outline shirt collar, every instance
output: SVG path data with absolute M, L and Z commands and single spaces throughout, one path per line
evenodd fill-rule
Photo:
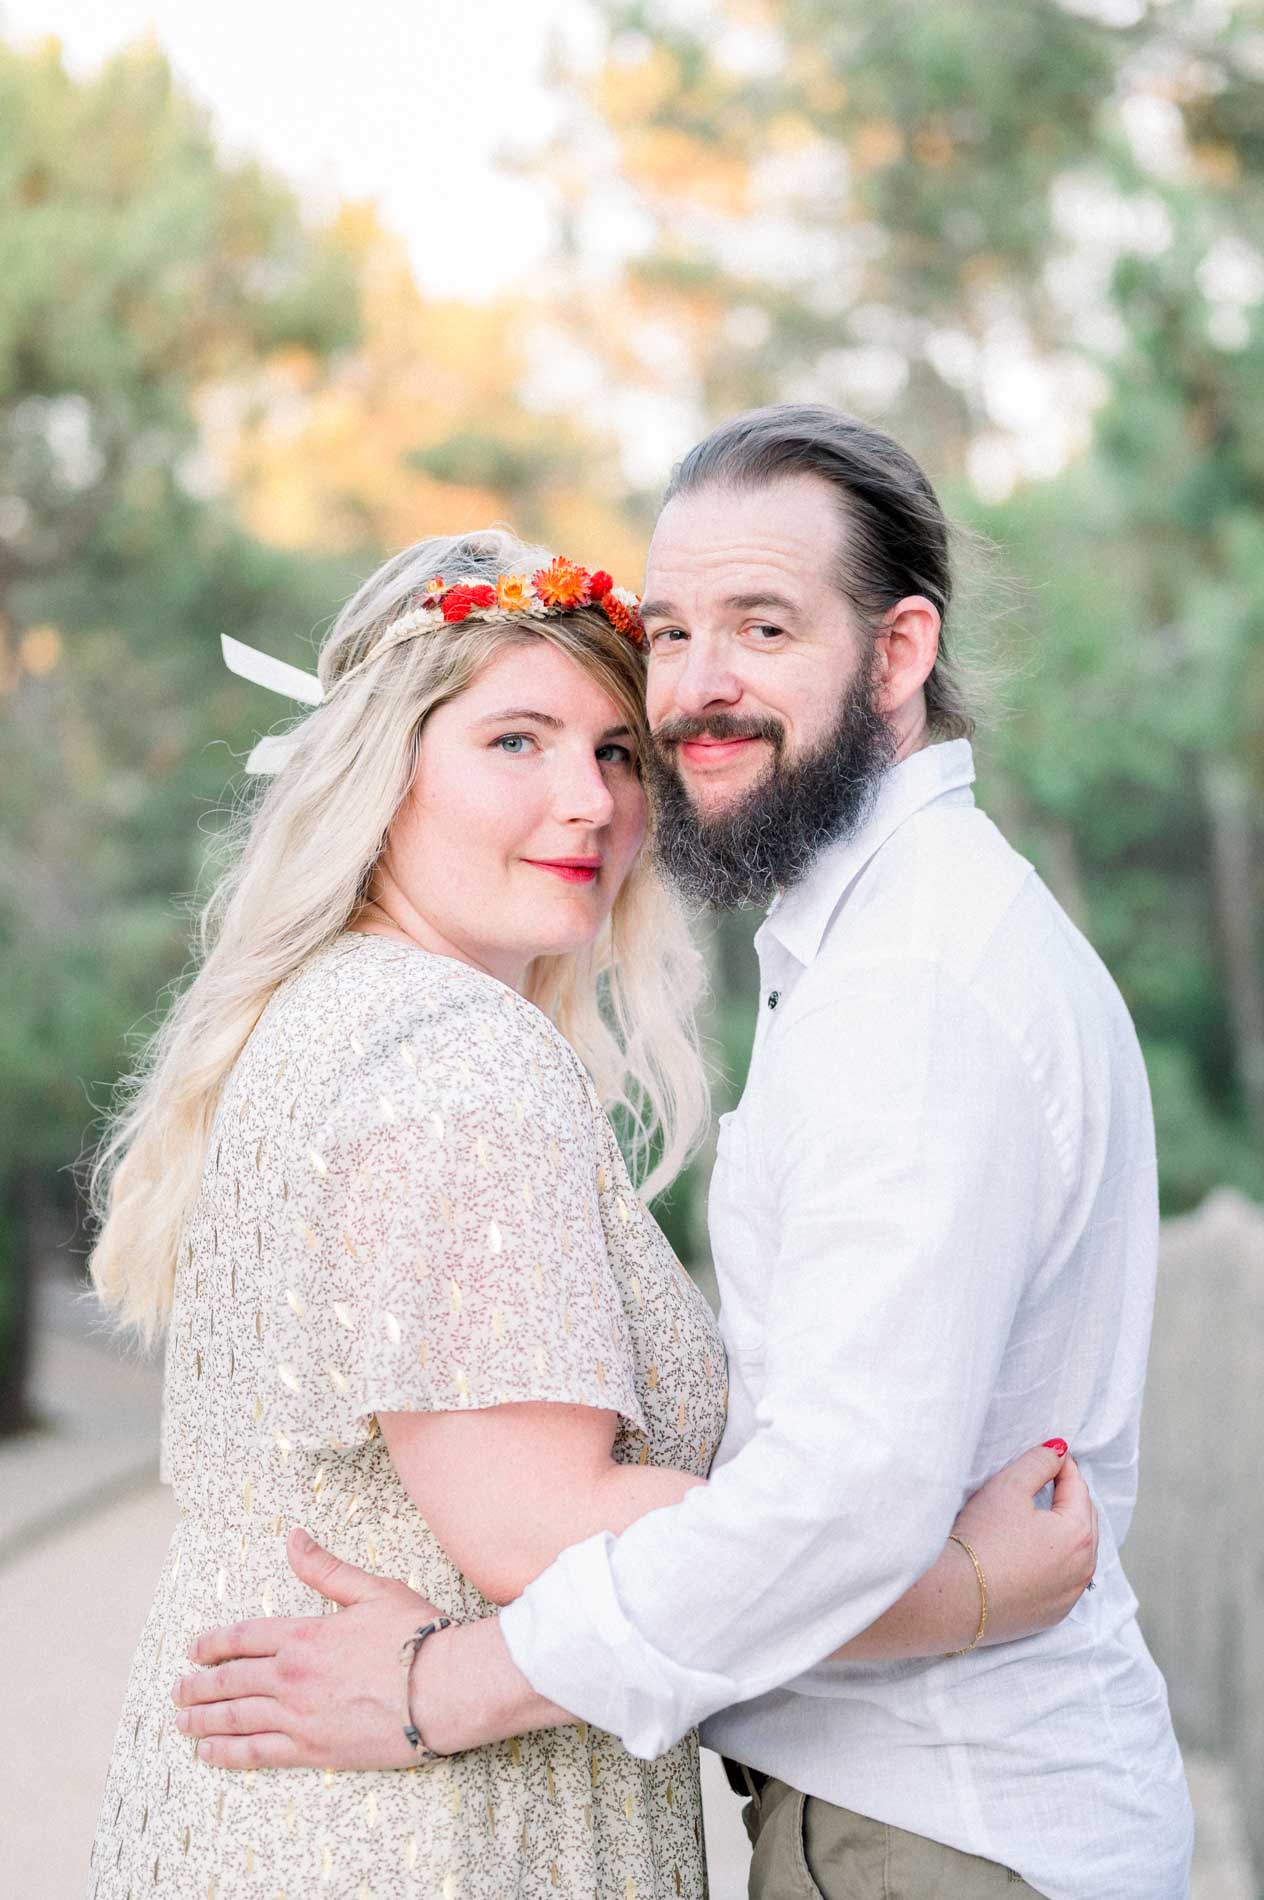
M 819 950 L 829 924 L 852 882 L 893 834 L 913 814 L 950 793 L 964 791 L 971 805 L 974 800 L 968 789 L 976 779 L 972 749 L 967 739 L 927 746 L 900 761 L 883 774 L 870 810 L 856 831 L 823 850 L 805 878 L 777 898 L 755 938 L 757 950 L 768 937 L 773 937 L 804 967 L 811 963 Z

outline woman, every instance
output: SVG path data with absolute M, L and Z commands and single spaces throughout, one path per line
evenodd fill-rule
M 714 1321 L 637 1196 L 605 1109 L 616 1112 L 645 1199 L 675 1175 L 704 1124 L 707 1097 L 692 1024 L 699 961 L 648 857 L 639 757 L 646 738 L 636 603 L 595 576 L 498 532 L 418 544 L 368 580 L 338 619 L 321 654 L 319 708 L 283 746 L 283 767 L 251 820 L 241 857 L 212 902 L 201 968 L 158 1037 L 151 1068 L 104 1154 L 98 1178 L 105 1220 L 92 1267 L 104 1298 L 146 1333 L 167 1329 L 164 1465 L 182 1513 L 132 1672 L 92 1858 L 93 1900 L 150 1891 L 215 1900 L 238 1893 L 502 1900 L 508 1893 L 613 1900 L 705 1893 L 695 1742 L 646 1764 L 582 1725 L 556 1727 L 404 1774 L 291 1771 L 235 1777 L 206 1764 L 177 1724 L 168 1689 L 188 1639 L 211 1622 L 320 1607 L 287 1566 L 284 1534 L 300 1521 L 337 1554 L 409 1583 L 453 1619 L 477 1618 L 518 1592 L 561 1548 L 603 1527 L 617 1530 L 704 1479 L 724 1421 L 726 1371 Z M 954 1551 L 892 1612 L 891 1654 L 969 1644 L 980 1609 L 973 1571 Z M 1042 1577 L 1015 1522 L 989 1631 L 1031 1627 L 1031 1586 L 1043 1583 L 1048 1621 L 1065 1607 L 1065 1577 Z M 459 1488 L 444 1482 L 454 1451 L 492 1413 L 512 1421 L 514 1452 Z M 883 1653 L 881 1624 L 864 1636 L 868 1655 Z

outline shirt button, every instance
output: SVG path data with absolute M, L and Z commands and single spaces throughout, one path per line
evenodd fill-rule
M 769 1009 L 775 1010 L 779 1004 L 780 998 L 780 991 L 774 990 L 769 993 L 767 1000 L 767 1005 Z

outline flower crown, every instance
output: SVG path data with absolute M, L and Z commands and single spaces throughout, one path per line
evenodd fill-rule
M 645 643 L 639 596 L 626 589 L 615 588 L 611 575 L 602 569 L 592 573 L 561 555 L 530 576 L 504 573 L 494 583 L 447 582 L 438 574 L 424 584 L 422 601 L 388 628 L 375 651 L 389 639 L 443 623 L 456 625 L 469 618 L 490 619 L 506 616 L 548 617 L 590 605 L 598 607 L 617 630 L 639 647 Z
M 422 584 L 422 600 L 388 625 L 366 655 L 330 684 L 330 691 L 390 649 L 423 632 L 472 620 L 488 621 L 503 618 L 549 618 L 587 606 L 598 607 L 610 624 L 640 651 L 646 646 L 639 595 L 617 587 L 604 569 L 592 573 L 563 556 L 558 556 L 531 575 L 503 574 L 492 583 L 461 581 L 449 583 L 439 574 Z M 222 653 L 227 667 L 237 675 L 292 699 L 317 707 L 327 696 L 319 678 L 227 637 L 221 636 Z M 294 748 L 295 734 L 266 737 L 255 746 L 246 762 L 246 772 L 271 774 L 280 770 Z

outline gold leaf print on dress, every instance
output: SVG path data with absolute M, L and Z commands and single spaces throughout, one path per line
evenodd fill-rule
M 287 1363 L 280 1363 L 277 1368 L 277 1375 L 281 1382 L 288 1390 L 297 1395 L 301 1390 L 300 1380 L 294 1367 Z
M 326 1161 L 315 1149 L 308 1149 L 308 1158 L 315 1173 L 323 1179 L 328 1177 L 329 1170 Z
M 494 1255 L 500 1254 L 503 1249 L 503 1239 L 502 1230 L 497 1220 L 493 1219 L 487 1224 L 486 1239 L 488 1251 Z
M 687 1738 L 657 1764 L 635 1762 L 612 1737 L 551 1729 L 430 1768 L 377 1775 L 210 1775 L 158 1705 L 167 1686 L 158 1641 L 172 1660 L 199 1629 L 235 1616 L 308 1615 L 318 1607 L 286 1562 L 285 1533 L 298 1523 L 346 1559 L 397 1578 L 462 1621 L 485 1612 L 399 1484 L 374 1423 L 378 1410 L 444 1408 L 534 1397 L 612 1409 L 618 1461 L 703 1470 L 722 1423 L 723 1361 L 713 1322 L 642 1209 L 578 1063 L 534 1006 L 478 975 L 381 939 L 344 937 L 280 990 L 225 1085 L 220 1173 L 191 1215 L 177 1267 L 178 1332 L 164 1449 L 186 1527 L 173 1550 L 121 1732 L 94 1862 L 101 1900 L 161 1891 L 202 1900 L 212 1878 L 222 1900 L 239 1884 L 262 1900 L 440 1900 L 449 1874 L 452 1900 L 590 1899 L 702 1899 L 702 1857 L 695 1843 L 696 1757 Z M 182 1859 L 179 1835 L 194 1813 L 200 1822 Z M 214 1824 L 218 1780 L 228 1789 L 221 1824 Z M 238 1352 L 240 1389 L 229 1386 L 230 1347 Z M 383 1093 L 397 1110 L 393 1125 L 378 1112 Z M 389 1343 L 388 1312 L 401 1328 L 398 1349 Z M 290 1061 L 282 1088 L 272 1078 L 281 1057 Z M 501 1232 L 499 1255 L 487 1244 L 492 1220 Z M 307 1309 L 301 1325 L 286 1289 Z M 481 1041 L 480 1013 L 496 1033 Z
M 402 1338 L 402 1329 L 400 1321 L 392 1312 L 384 1310 L 381 1317 L 384 1330 L 389 1343 L 394 1347 L 398 1347 Z
M 289 1287 L 286 1291 L 286 1301 L 296 1318 L 301 1320 L 306 1317 L 307 1309 L 306 1305 L 295 1288 Z
M 344 1396 L 349 1388 L 349 1382 L 344 1372 L 332 1363 L 326 1365 L 327 1374 L 335 1390 L 340 1396 Z

